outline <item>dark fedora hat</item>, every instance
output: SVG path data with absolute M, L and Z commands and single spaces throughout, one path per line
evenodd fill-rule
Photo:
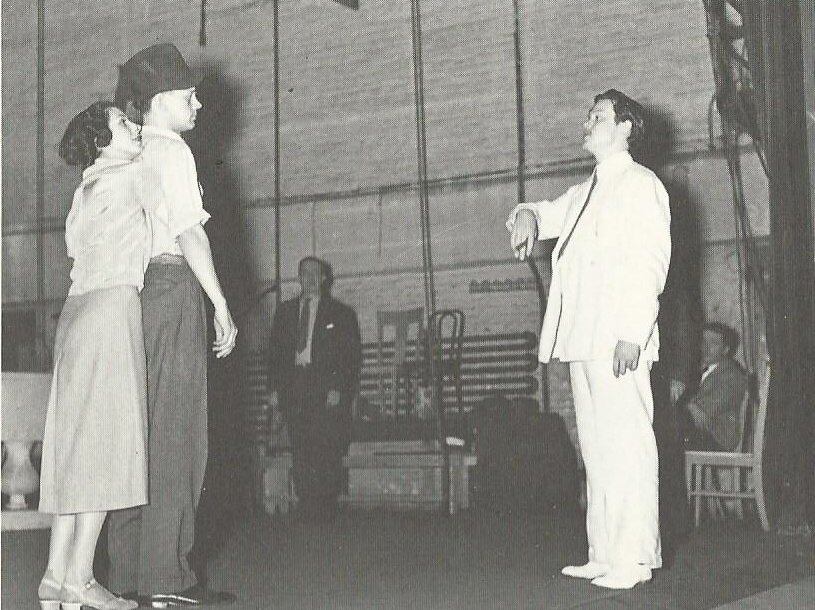
M 119 75 L 115 95 L 115 103 L 120 106 L 131 100 L 149 100 L 158 93 L 195 87 L 202 79 L 188 65 L 175 45 L 171 43 L 163 43 L 151 46 L 138 52 L 119 68 Z

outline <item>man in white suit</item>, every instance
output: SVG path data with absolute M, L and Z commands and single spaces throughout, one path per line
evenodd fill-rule
M 623 590 L 650 579 L 652 569 L 662 567 L 658 520 L 658 483 L 657 452 L 653 430 L 653 401 L 650 383 L 650 365 L 657 359 L 659 346 L 657 326 L 658 298 L 664 286 L 670 259 L 670 215 L 666 190 L 654 173 L 634 161 L 629 153 L 644 137 L 644 111 L 638 103 L 613 89 L 597 96 L 584 125 L 583 147 L 597 159 L 593 175 L 553 201 L 518 204 L 507 221 L 516 258 L 523 260 L 530 255 L 536 239 L 558 238 L 552 256 L 552 278 L 540 342 L 539 358 L 543 363 L 555 359 L 569 363 L 579 441 L 587 479 L 587 507 L 588 563 L 564 568 L 563 575 L 589 579 L 595 585 Z

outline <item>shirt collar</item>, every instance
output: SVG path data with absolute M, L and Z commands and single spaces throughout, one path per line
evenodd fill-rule
M 85 169 L 82 174 L 83 181 L 91 180 L 107 170 L 128 166 L 141 160 L 140 155 L 133 159 L 123 159 L 111 158 L 99 155 L 95 160 L 94 163 Z
M 184 141 L 180 134 L 171 130 L 161 127 L 150 125 L 144 125 L 142 128 L 142 135 L 147 134 L 158 135 L 172 139 Z
M 596 165 L 596 172 L 598 180 L 603 180 L 617 173 L 632 163 L 633 160 L 629 152 L 625 150 L 613 154 Z
M 722 361 L 715 361 L 707 366 L 706 369 L 707 370 L 711 370 L 711 371 L 718 367 L 721 362 Z

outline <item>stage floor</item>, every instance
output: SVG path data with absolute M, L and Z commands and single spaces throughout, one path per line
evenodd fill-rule
M 257 513 L 235 526 L 209 566 L 210 585 L 237 593 L 239 600 L 233 610 L 277 608 L 296 609 L 350 609 L 643 608 L 711 608 L 812 576 L 812 538 L 781 537 L 762 532 L 757 526 L 738 522 L 708 525 L 693 533 L 679 548 L 669 567 L 655 572 L 653 580 L 631 591 L 617 592 L 596 588 L 587 582 L 562 577 L 558 570 L 566 563 L 581 563 L 585 558 L 585 541 L 580 520 L 547 518 L 522 514 L 499 516 L 474 509 L 450 519 L 422 513 L 344 512 L 331 523 L 307 523 L 288 518 L 280 521 Z M 36 609 L 35 590 L 46 560 L 48 531 L 4 532 L 2 539 L 2 607 L 11 610 Z

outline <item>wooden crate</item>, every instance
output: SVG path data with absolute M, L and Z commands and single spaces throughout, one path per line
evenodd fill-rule
M 439 510 L 443 508 L 445 479 L 444 474 L 445 459 L 438 441 L 401 441 L 352 443 L 349 453 L 344 459 L 344 464 L 348 471 L 348 493 L 341 496 L 340 501 L 347 506 L 362 508 L 426 509 Z M 449 468 L 451 484 L 450 512 L 469 508 L 469 468 L 475 465 L 475 458 L 453 448 L 449 457 Z

